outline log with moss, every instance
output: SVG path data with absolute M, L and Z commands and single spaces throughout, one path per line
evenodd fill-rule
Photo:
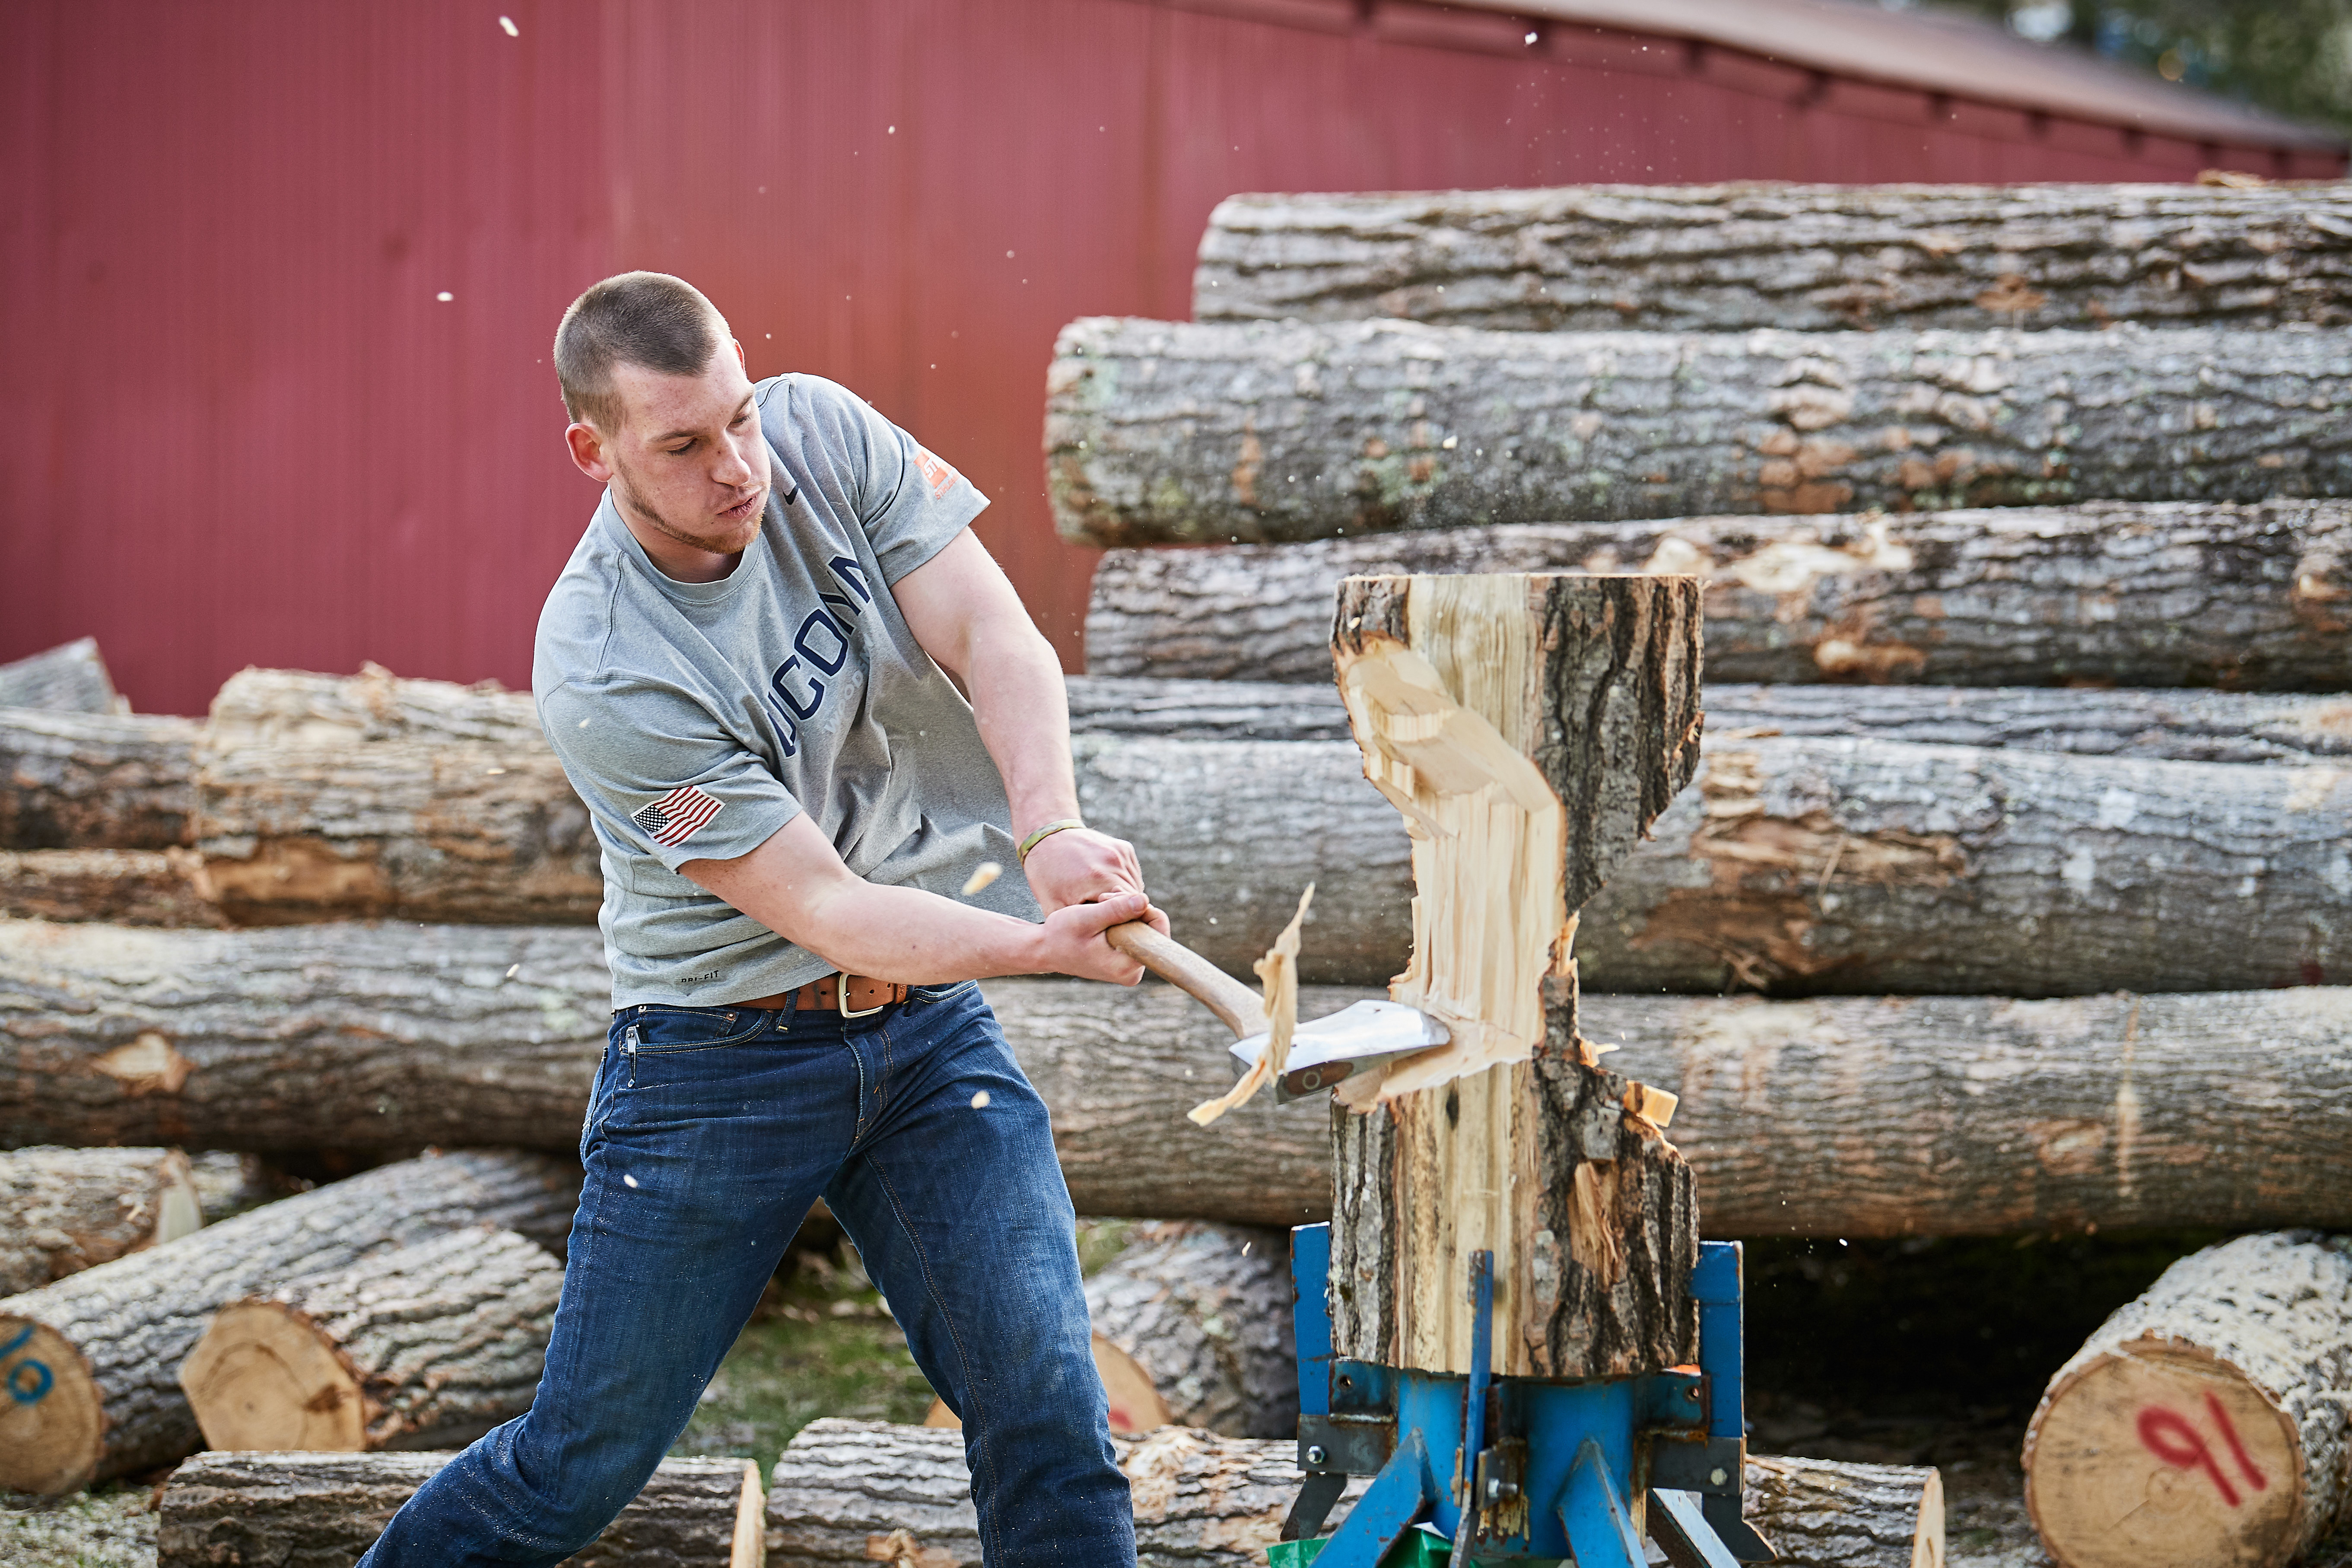
M 1063 329 L 1048 376 L 1045 442 L 1049 495 L 1062 537 L 1085 546 L 1292 542 L 1397 530 L 1549 521 L 2080 503 L 2091 500 L 2225 502 L 2352 494 L 2352 334 L 2339 329 L 1808 333 L 1495 332 L 1394 321 L 1328 324 L 1197 324 L 1089 317 Z
M 401 1505 L 453 1457 L 446 1453 L 312 1453 L 209 1452 L 197 1455 L 176 1469 L 158 1493 L 158 1568 L 348 1568 L 370 1546 Z M 593 1545 L 567 1561 L 566 1568 L 760 1568 L 761 1548 L 757 1524 L 765 1496 L 754 1464 L 730 1458 L 673 1458 L 664 1459 L 641 1492 Z
M 1864 518 L 1702 518 L 1618 523 L 1544 523 L 1397 532 L 1277 546 L 1113 551 L 1097 567 L 1087 621 L 1087 663 L 1091 675 L 1328 682 L 1328 624 L 1339 582 L 1352 574 L 1672 569 L 1706 577 L 1706 646 L 1710 694 L 1717 682 L 1895 681 L 1967 686 L 2104 684 L 2339 692 L 2352 687 L 2352 504 L 2326 500 L 2238 505 L 2096 503 Z
M 2338 183 L 2243 188 L 2180 184 L 1822 185 L 1759 183 L 1684 186 L 1608 185 L 1426 193 L 1248 195 L 1228 197 L 1214 209 L 1200 246 L 1192 310 L 1196 321 L 1408 319 L 1465 327 L 1542 331 L 2050 327 L 2097 329 L 2121 322 L 2249 328 L 2352 322 L 2352 195 Z
M 560 1249 L 578 1195 L 577 1166 L 541 1154 L 459 1152 L 395 1163 L 202 1228 L 174 1241 L 89 1268 L 35 1290 L 0 1300 L 0 1378 L 16 1406 L 0 1431 L 0 1488 L 51 1494 L 179 1458 L 202 1446 L 202 1436 L 176 1373 L 215 1312 L 230 1301 L 278 1282 L 347 1267 L 371 1254 L 476 1224 L 500 1225 Z

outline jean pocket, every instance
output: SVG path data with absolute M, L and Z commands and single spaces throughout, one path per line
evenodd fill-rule
M 654 1054 L 716 1048 L 739 1044 L 758 1036 L 768 1025 L 769 1015 L 761 1009 L 669 1007 L 652 1005 L 636 1009 L 624 1033 L 624 1049 L 632 1053 Z

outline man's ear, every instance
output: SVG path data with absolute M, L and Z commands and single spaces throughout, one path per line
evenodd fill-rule
M 740 340 L 731 340 L 740 365 L 747 365 L 744 349 Z
M 567 426 L 564 434 L 572 460 L 583 474 L 599 483 L 610 483 L 615 471 L 606 458 L 604 437 L 595 426 L 583 421 L 576 421 Z

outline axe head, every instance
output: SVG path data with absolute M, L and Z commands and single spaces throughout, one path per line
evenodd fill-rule
M 1450 1034 L 1444 1025 L 1411 1005 L 1391 1001 L 1360 1001 L 1330 1016 L 1297 1026 L 1285 1070 L 1275 1081 L 1276 1101 L 1284 1104 L 1332 1088 L 1354 1073 L 1449 1041 Z M 1255 1066 L 1270 1042 L 1270 1035 L 1262 1031 L 1236 1041 L 1230 1049 L 1245 1068 Z

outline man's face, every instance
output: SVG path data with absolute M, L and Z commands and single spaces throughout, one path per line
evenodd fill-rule
M 669 375 L 628 363 L 614 367 L 613 384 L 623 414 L 617 433 L 575 423 L 567 433 L 583 470 L 613 484 L 615 499 L 641 537 L 647 527 L 682 552 L 730 558 L 746 549 L 760 529 L 769 479 L 768 456 L 738 343 L 726 340 L 698 374 Z

